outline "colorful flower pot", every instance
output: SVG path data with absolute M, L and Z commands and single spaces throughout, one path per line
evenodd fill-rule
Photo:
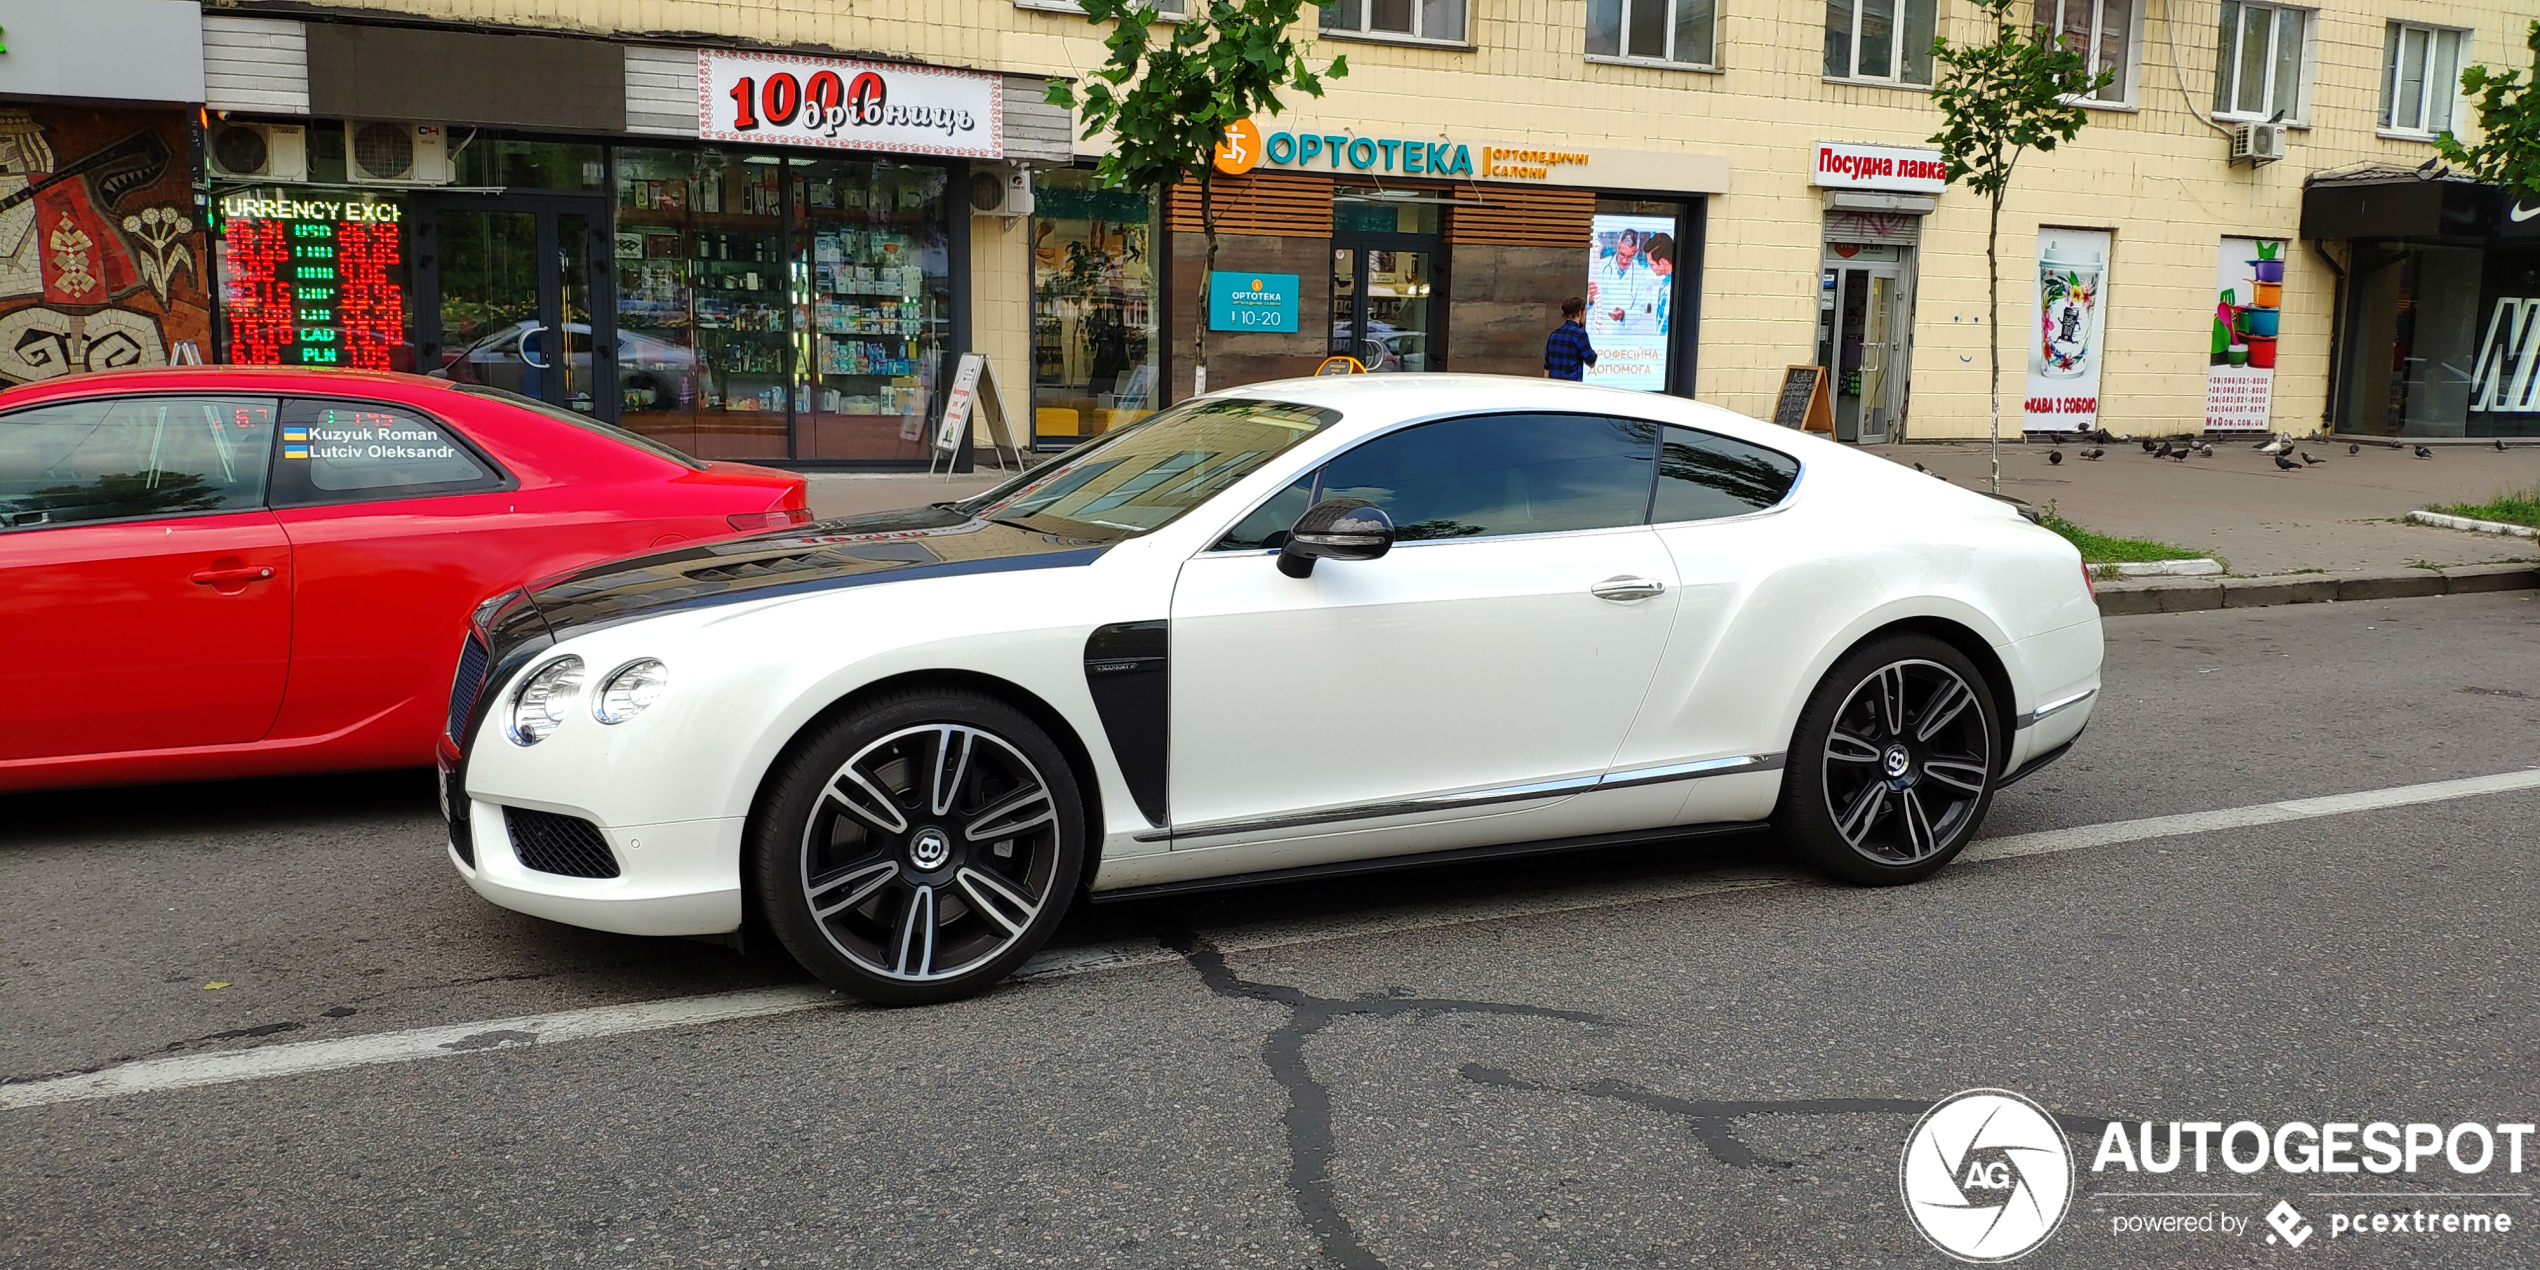
M 2254 284 L 2254 305 L 2263 308 L 2276 308 L 2280 306 L 2282 290 L 2282 283 L 2261 281 Z
M 2251 368 L 2274 368 L 2276 364 L 2276 349 L 2277 341 L 2273 338 L 2252 335 L 2248 340 L 2248 350 L 2247 363 Z
M 2272 308 L 2253 308 L 2242 311 L 2242 324 L 2244 332 L 2253 339 L 2261 337 L 2271 340 L 2278 335 L 2280 312 Z
M 2284 276 L 2284 261 L 2280 259 L 2266 259 L 2247 262 L 2252 265 L 2254 280 L 2261 283 L 2281 283 Z

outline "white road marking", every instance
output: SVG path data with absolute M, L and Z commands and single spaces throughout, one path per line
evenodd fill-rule
M 0 1086 L 0 1111 L 420 1060 L 830 1008 L 863 1008 L 823 988 L 805 986 L 741 991 L 230 1051 L 142 1060 L 94 1072 Z M 1504 899 L 1465 901 L 1306 923 L 1273 923 L 1219 930 L 1210 941 L 1225 952 L 1245 952 L 1597 908 L 1609 908 L 1796 884 L 1807 875 L 1747 869 L 1655 887 L 1619 882 Z M 2540 788 L 2540 768 L 2488 776 L 2036 832 L 1978 841 L 1960 857 L 1967 862 L 1998 860 Z M 1019 980 L 1056 979 L 1176 961 L 1180 955 L 1150 943 L 1054 950 L 1035 957 L 1015 977 Z

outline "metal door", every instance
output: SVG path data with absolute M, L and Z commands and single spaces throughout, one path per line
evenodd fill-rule
M 432 376 L 502 388 L 613 421 L 618 413 L 615 315 L 608 210 L 604 199 L 547 196 L 532 198 L 442 195 L 418 202 L 415 238 L 418 369 Z

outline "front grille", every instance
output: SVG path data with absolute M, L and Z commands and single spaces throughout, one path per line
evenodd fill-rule
M 535 871 L 586 878 L 612 878 L 620 876 L 620 868 L 597 826 L 581 818 L 506 806 L 505 820 L 515 853 L 524 867 Z
M 487 646 L 472 633 L 464 641 L 452 687 L 448 710 L 447 735 L 454 743 L 465 744 L 464 731 L 486 674 L 489 658 Z

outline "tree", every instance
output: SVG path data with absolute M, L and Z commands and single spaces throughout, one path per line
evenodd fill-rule
M 1934 40 L 1933 57 L 1946 68 L 1932 94 L 1944 118 L 1944 130 L 1928 139 L 1942 150 L 1948 183 L 1961 183 L 1990 202 L 1987 244 L 1989 353 L 1993 492 L 2000 493 L 2000 377 L 1998 236 L 2004 200 L 2018 161 L 2029 148 L 2047 152 L 2074 137 L 2087 121 L 2087 112 L 2072 101 L 2109 83 L 2113 72 L 2089 73 L 2083 54 L 2062 47 L 2061 37 L 2023 26 L 2010 14 L 2014 0 L 1974 0 L 1976 10 L 1994 26 L 1991 43 L 1955 45 L 1944 36 Z
M 1109 187 L 1165 190 L 1196 176 L 1207 252 L 1203 279 L 1213 274 L 1219 243 L 1212 191 L 1213 155 L 1231 126 L 1258 114 L 1280 113 L 1279 90 L 1289 87 L 1320 98 L 1324 79 L 1346 76 L 1345 58 L 1336 57 L 1318 74 L 1289 33 L 1309 0 L 1203 0 L 1159 42 L 1150 33 L 1161 22 L 1154 0 L 1081 0 L 1089 22 L 1116 24 L 1105 42 L 1111 54 L 1105 65 L 1091 73 L 1081 92 L 1063 80 L 1049 84 L 1047 101 L 1082 111 L 1085 139 L 1111 133 L 1112 149 L 1098 164 L 1097 175 Z M 1195 387 L 1205 384 L 1208 304 L 1198 304 L 1194 334 Z
M 2540 195 L 2540 21 L 2532 22 L 2525 42 L 2533 58 L 2528 80 L 2519 69 L 2494 73 L 2477 64 L 2462 71 L 2461 86 L 2472 97 L 2482 139 L 2476 146 L 2463 146 L 2451 132 L 2445 131 L 2435 140 L 2439 156 L 2480 180 L 2501 186 L 2515 196 Z

